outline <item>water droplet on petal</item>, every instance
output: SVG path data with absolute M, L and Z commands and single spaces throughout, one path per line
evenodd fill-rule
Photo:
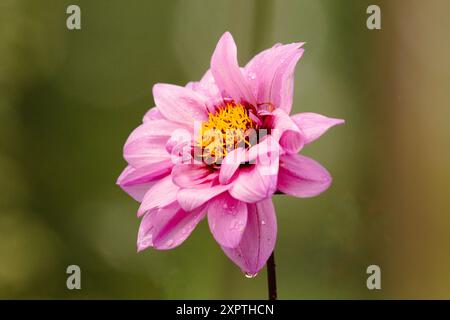
M 245 272 L 245 277 L 248 278 L 253 278 L 257 276 L 257 273 L 251 273 L 247 272 L 246 274 Z
M 239 232 L 243 232 L 244 228 L 244 224 L 242 220 L 238 220 L 236 223 L 235 229 L 238 229 Z
M 256 74 L 254 72 L 250 72 L 248 73 L 248 77 L 251 81 L 252 80 L 256 79 Z
M 224 203 L 223 207 L 224 211 L 224 214 L 231 214 L 236 215 L 236 209 L 235 211 L 236 206 L 233 204 L 231 205 L 227 203 Z
M 261 222 L 262 225 L 265 225 L 266 223 L 263 219 Z

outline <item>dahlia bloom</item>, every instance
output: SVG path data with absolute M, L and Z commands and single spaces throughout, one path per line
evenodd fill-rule
M 278 44 L 258 54 L 243 68 L 238 66 L 236 45 L 230 33 L 226 32 L 219 41 L 212 56 L 210 68 L 199 82 L 190 82 L 185 87 L 168 84 L 154 84 L 153 93 L 156 106 L 147 112 L 141 125 L 132 132 L 125 144 L 123 153 L 128 165 L 117 180 L 121 188 L 141 203 L 137 213 L 142 219 L 138 234 L 137 245 L 138 251 L 151 247 L 162 250 L 175 248 L 187 238 L 201 220 L 206 217 L 212 234 L 226 255 L 247 274 L 254 275 L 262 268 L 274 249 L 277 232 L 277 222 L 272 196 L 276 192 L 302 198 L 316 196 L 328 188 L 332 179 L 328 171 L 315 161 L 297 153 L 306 145 L 317 139 L 332 126 L 342 124 L 343 120 L 330 118 L 314 113 L 301 113 L 289 116 L 293 102 L 294 69 L 303 52 L 302 43 Z

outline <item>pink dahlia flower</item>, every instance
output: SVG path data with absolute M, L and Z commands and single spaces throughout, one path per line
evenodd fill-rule
M 152 88 L 156 106 L 147 112 L 141 125 L 132 132 L 124 146 L 124 157 L 128 164 L 116 182 L 129 194 L 141 203 L 137 215 L 142 218 L 137 241 L 138 251 L 151 247 L 162 250 L 175 248 L 187 238 L 201 220 L 207 216 L 211 233 L 227 256 L 247 274 L 256 274 L 264 265 L 274 249 L 277 232 L 277 220 L 271 196 L 276 192 L 299 197 L 310 197 L 318 195 L 329 187 L 332 179 L 328 171 L 315 161 L 297 153 L 306 145 L 317 139 L 332 126 L 342 124 L 343 120 L 330 118 L 314 113 L 301 113 L 289 116 L 293 102 L 294 69 L 303 52 L 302 43 L 279 44 L 258 54 L 243 68 L 238 66 L 236 45 L 230 33 L 226 32 L 220 39 L 212 56 L 210 68 L 199 82 L 190 82 L 184 87 L 168 84 L 157 84 Z

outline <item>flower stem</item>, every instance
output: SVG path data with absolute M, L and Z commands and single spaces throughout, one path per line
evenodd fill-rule
M 274 253 L 273 251 L 267 262 L 267 270 L 268 290 L 268 296 L 269 300 L 277 300 L 277 295 L 276 276 L 276 272 L 275 267 L 276 269 Z

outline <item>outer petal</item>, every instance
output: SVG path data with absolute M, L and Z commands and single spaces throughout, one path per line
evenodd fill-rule
M 277 45 L 260 53 L 256 56 L 246 65 L 245 70 L 250 81 L 252 91 L 256 97 L 258 103 L 266 104 L 271 103 L 276 108 L 280 108 L 289 114 L 292 106 L 294 82 L 294 72 L 296 64 L 302 55 L 304 50 L 300 48 L 304 43 L 293 43 L 286 45 Z
M 139 168 L 134 168 L 131 166 L 127 166 L 119 177 L 116 183 L 122 186 L 129 186 L 146 183 L 153 181 L 158 180 L 170 173 L 171 169 L 173 165 L 170 161 L 162 161 L 162 162 L 154 164 Z
M 211 72 L 220 91 L 224 97 L 232 98 L 234 100 L 238 102 L 248 102 L 252 104 L 256 103 L 255 97 L 253 95 L 248 84 L 239 67 L 237 59 L 237 50 L 236 45 L 232 36 L 228 31 L 220 39 L 212 56 L 211 63 Z
M 144 138 L 153 137 L 157 136 L 170 138 L 173 132 L 178 129 L 189 129 L 189 127 L 166 119 L 157 119 L 153 120 L 149 120 L 139 126 L 135 129 L 133 131 L 129 136 L 125 144 L 131 143 L 130 142 Z
M 170 155 L 166 148 L 166 143 L 175 131 L 182 130 L 189 131 L 179 124 L 174 122 L 163 119 L 157 120 L 148 120 L 133 131 L 128 138 L 124 146 L 124 157 L 128 163 L 137 168 L 150 164 L 160 162 L 164 160 L 170 159 Z
M 205 182 L 207 183 L 200 184 L 193 188 L 183 188 L 178 191 L 177 195 L 177 199 L 180 205 L 184 210 L 189 211 L 193 210 L 201 206 L 214 197 L 226 191 L 230 188 L 230 185 L 222 185 L 218 184 L 214 185 L 209 182 Z
M 172 181 L 172 177 L 169 175 L 155 183 L 152 187 L 148 190 L 143 198 L 141 205 L 138 211 L 138 217 L 142 216 L 147 211 L 151 210 L 165 207 L 175 201 L 176 201 L 176 195 L 179 189 Z
M 143 217 L 139 230 L 137 244 L 138 251 L 141 251 L 150 246 L 160 250 L 172 249 L 181 244 L 191 233 L 198 223 L 204 218 L 205 214 L 204 207 L 191 212 L 186 212 L 180 208 L 176 202 L 164 208 L 150 211 Z
M 193 163 L 189 164 L 179 164 L 174 167 L 172 171 L 172 178 L 174 183 L 180 187 L 185 188 L 190 188 L 200 184 L 204 182 L 209 179 L 210 180 L 211 175 L 212 171 L 209 167 L 203 164 L 198 164 Z
M 273 123 L 274 129 L 272 130 L 272 134 L 282 147 L 285 152 L 292 153 L 298 153 L 302 148 L 304 144 L 304 137 L 301 131 L 295 123 L 289 116 L 286 112 L 281 109 L 276 109 L 273 113 L 274 118 Z
M 131 165 L 137 168 L 154 163 L 160 162 L 164 160 L 170 160 L 170 155 L 166 149 L 167 137 L 159 136 L 153 136 L 151 137 L 146 137 L 129 142 L 125 144 L 124 149 L 124 157 L 127 162 Z
M 314 160 L 304 156 L 295 154 L 286 155 L 281 158 L 278 180 L 278 190 L 289 195 L 303 198 L 304 197 L 313 197 L 325 191 L 330 185 L 332 181 L 332 178 L 326 169 Z
M 153 120 L 160 120 L 165 118 L 163 116 L 156 107 L 152 107 L 154 108 L 149 109 L 146 114 L 145 114 L 143 118 L 143 122 L 145 122 Z
M 125 186 L 120 186 L 123 190 L 135 200 L 141 203 L 143 199 L 148 190 L 155 184 L 155 180 L 151 182 L 145 183 L 137 185 Z
M 237 148 L 228 153 L 221 163 L 219 178 L 220 184 L 227 184 L 233 176 L 238 169 L 241 162 L 245 161 L 246 152 L 244 148 Z
M 193 91 L 187 88 L 169 84 L 162 84 L 161 83 L 153 85 L 153 94 L 156 105 L 160 113 L 166 118 L 175 122 L 193 125 L 194 121 L 203 121 L 207 120 L 206 98 L 200 94 Z
M 323 134 L 330 128 L 336 125 L 345 123 L 345 120 L 332 118 L 327 117 L 319 114 L 313 113 L 299 113 L 290 117 L 302 131 L 304 135 L 305 139 L 305 143 L 307 144 L 319 138 Z
M 119 177 L 117 183 L 120 187 L 137 201 L 142 201 L 144 195 L 153 184 L 154 181 L 156 181 L 169 174 L 173 165 L 172 165 L 171 161 L 162 161 L 162 162 L 149 165 L 136 169 L 131 166 L 127 166 L 123 171 Z
M 241 268 L 242 271 L 248 274 L 254 275 L 260 271 L 263 267 L 273 251 L 276 243 L 277 227 L 276 217 L 272 199 L 269 198 L 255 204 L 248 204 L 248 214 L 247 225 L 239 245 L 234 249 L 222 246 L 223 250 L 228 257 Z
M 218 243 L 222 246 L 232 248 L 237 247 L 242 237 L 247 221 L 247 204 L 233 198 L 226 193 L 224 193 L 209 202 L 208 209 L 208 221 L 211 232 Z

